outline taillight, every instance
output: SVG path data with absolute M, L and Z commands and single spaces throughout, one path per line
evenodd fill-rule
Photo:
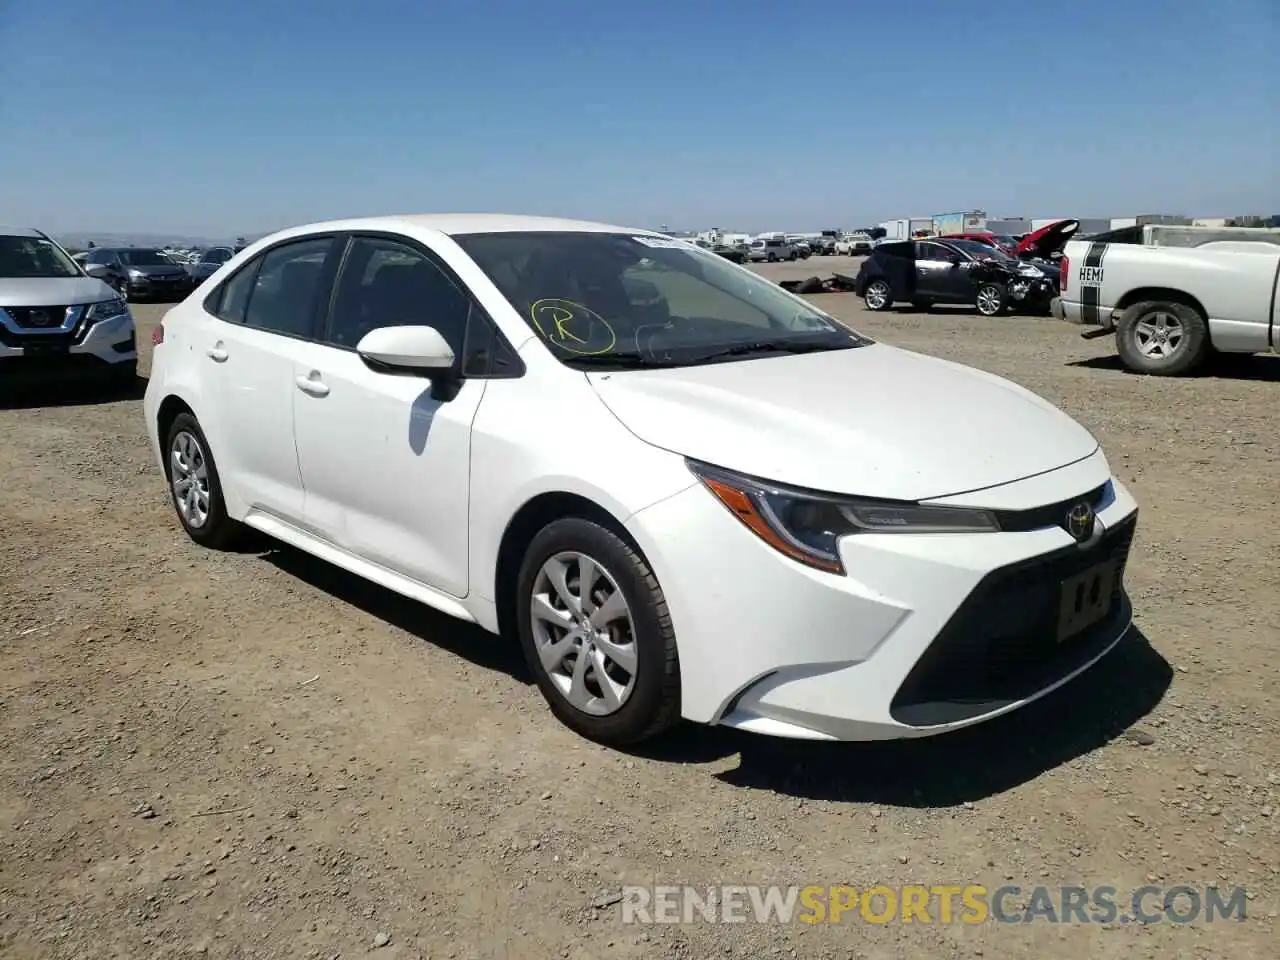
M 163 344 L 165 333 L 163 323 L 163 321 L 153 329 L 151 336 L 151 341 L 153 346 Z
M 1070 261 L 1068 257 L 1064 255 L 1061 259 L 1060 264 L 1060 293 L 1065 293 L 1068 288 L 1068 282 L 1070 267 Z

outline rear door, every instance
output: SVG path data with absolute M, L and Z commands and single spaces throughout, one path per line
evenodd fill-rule
M 206 301 L 205 310 L 212 320 L 200 329 L 197 362 L 205 366 L 203 379 L 216 406 L 220 438 L 210 438 L 218 457 L 220 470 L 247 506 L 296 523 L 302 519 L 304 496 L 294 439 L 294 357 L 300 347 L 315 336 L 318 307 L 326 302 L 334 266 L 335 236 L 326 235 L 287 241 L 268 250 L 241 268 Z

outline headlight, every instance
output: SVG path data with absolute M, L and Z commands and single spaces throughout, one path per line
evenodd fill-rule
M 128 315 L 128 308 L 126 302 L 118 297 L 112 299 L 91 304 L 88 308 L 85 319 L 90 322 L 98 322 Z
M 844 573 L 837 546 L 841 537 L 858 534 L 990 533 L 1000 529 L 996 518 L 987 510 L 835 496 L 789 488 L 687 459 L 690 470 L 745 526 L 767 543 L 794 560 L 827 572 Z
M 129 277 L 136 280 L 145 279 L 145 274 L 141 270 L 131 269 L 128 272 Z

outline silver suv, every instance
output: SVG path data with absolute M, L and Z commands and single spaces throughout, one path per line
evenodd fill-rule
M 101 280 L 88 276 L 63 248 L 43 232 L 28 228 L 0 228 L 0 386 L 63 379 L 105 380 L 123 385 L 135 382 L 137 359 L 135 324 L 127 304 L 113 288 Z

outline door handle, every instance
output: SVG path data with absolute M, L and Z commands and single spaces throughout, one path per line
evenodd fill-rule
M 225 362 L 228 358 L 229 354 L 220 341 L 206 351 L 207 356 L 216 362 Z
M 301 376 L 297 377 L 295 382 L 299 389 L 311 396 L 320 397 L 326 396 L 330 391 L 329 386 L 324 383 L 319 379 L 318 374 L 314 374 L 311 376 L 305 377 Z

